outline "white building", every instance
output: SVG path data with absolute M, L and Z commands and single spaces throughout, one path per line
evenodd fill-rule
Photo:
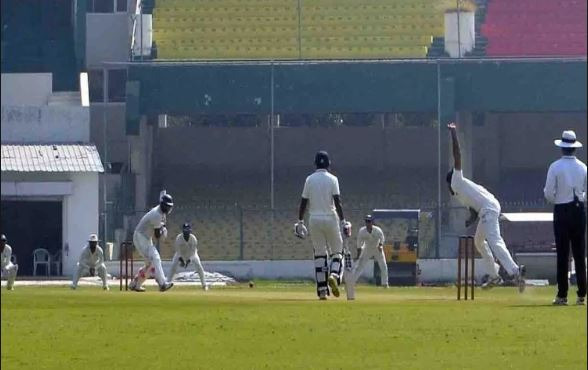
M 68 92 L 52 93 L 52 74 L 44 73 L 20 74 L 2 74 L 1 135 L 1 169 L 2 173 L 1 194 L 1 232 L 6 235 L 19 264 L 19 275 L 33 275 L 33 249 L 46 248 L 52 256 L 62 255 L 62 275 L 70 275 L 89 233 L 97 233 L 99 226 L 99 175 L 104 169 L 95 145 L 90 143 L 90 118 L 87 75 L 80 74 L 81 92 Z M 57 273 L 57 266 L 52 265 L 51 274 Z M 40 268 L 43 275 L 45 270 Z

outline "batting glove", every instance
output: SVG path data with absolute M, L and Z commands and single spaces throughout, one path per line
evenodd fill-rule
M 93 276 L 91 277 L 95 276 L 95 268 L 90 268 L 89 270 L 90 276 Z
M 186 263 L 184 261 L 182 257 L 179 257 L 179 261 L 180 267 L 184 268 L 185 266 L 186 268 Z
M 352 231 L 352 227 L 351 223 L 347 221 L 345 219 L 341 221 L 341 231 L 344 236 L 348 238 L 349 237 L 351 237 Z
M 305 225 L 303 220 L 299 220 L 294 226 L 294 230 L 295 236 L 301 239 L 305 239 L 308 233 L 308 231 Z
M 188 259 L 185 264 L 185 268 L 187 268 L 191 261 L 192 260 Z

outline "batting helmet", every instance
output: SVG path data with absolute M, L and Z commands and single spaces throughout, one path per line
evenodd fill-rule
M 186 223 L 188 222 L 184 223 L 182 227 L 183 231 L 191 231 L 192 227 L 191 227 L 190 223 Z
M 7 239 L 5 235 L 3 234 L 1 234 L 0 237 L 0 241 L 7 241 Z
M 161 197 L 160 204 L 164 204 L 170 207 L 173 207 L 173 200 L 172 196 L 168 194 L 165 194 Z
M 317 168 L 321 169 L 325 169 L 329 167 L 330 165 L 330 161 L 328 153 L 325 151 L 318 151 L 315 157 L 315 164 Z

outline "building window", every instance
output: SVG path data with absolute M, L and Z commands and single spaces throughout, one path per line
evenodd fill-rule
M 102 13 L 127 12 L 127 0 L 89 0 L 88 5 L 88 13 Z
M 115 0 L 116 4 L 116 11 L 119 12 L 126 12 L 127 10 L 127 0 Z
M 126 92 L 126 86 L 127 74 L 126 69 L 117 69 L 113 70 L 108 70 L 108 102 L 125 102 Z
M 90 102 L 100 102 L 98 103 L 104 102 L 104 75 L 103 70 L 88 70 L 89 84 L 89 88 Z
M 113 13 L 114 11 L 114 0 L 90 0 L 88 6 L 88 12 L 91 13 Z

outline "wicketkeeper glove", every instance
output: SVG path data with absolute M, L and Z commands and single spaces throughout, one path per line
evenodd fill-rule
M 305 239 L 308 234 L 308 231 L 305 225 L 303 220 L 299 220 L 299 221 L 295 223 L 294 228 L 294 232 L 297 237 L 303 239 Z
M 341 222 L 341 231 L 343 236 L 349 238 L 347 237 L 351 237 L 352 231 L 352 224 L 344 219 Z

